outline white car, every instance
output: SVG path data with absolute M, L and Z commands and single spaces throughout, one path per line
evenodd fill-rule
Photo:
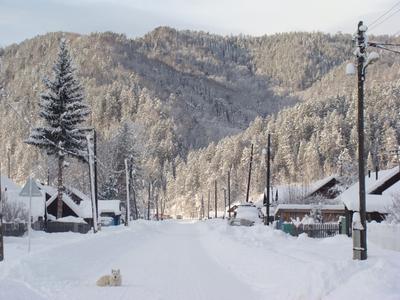
M 241 204 L 237 207 L 233 218 L 229 220 L 229 224 L 235 226 L 253 226 L 255 223 L 260 221 L 258 208 L 253 204 L 251 203 L 244 203 L 246 204 Z

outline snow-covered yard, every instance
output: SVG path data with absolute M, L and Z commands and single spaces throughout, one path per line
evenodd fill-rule
M 400 252 L 385 250 L 369 242 L 369 260 L 362 262 L 352 260 L 352 240 L 344 236 L 324 239 L 312 239 L 302 236 L 295 238 L 260 225 L 252 227 L 230 227 L 222 220 L 211 220 L 204 222 L 177 222 L 173 221 L 155 222 L 140 221 L 132 223 L 131 227 L 110 227 L 95 235 L 91 233 L 85 235 L 69 233 L 48 234 L 35 231 L 32 238 L 32 252 L 27 254 L 27 238 L 5 238 L 5 261 L 0 264 L 0 299 L 208 299 L 353 299 L 400 299 Z M 120 268 L 123 278 L 121 287 L 96 287 L 95 282 L 101 275 L 109 274 L 112 268 Z

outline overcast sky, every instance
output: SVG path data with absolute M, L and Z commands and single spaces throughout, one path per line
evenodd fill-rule
M 376 27 L 371 29 L 370 33 L 379 34 L 392 34 L 400 32 L 400 1 L 394 0 L 241 0 L 0 0 L 0 46 L 4 46 L 51 31 L 66 31 L 82 33 L 109 31 L 124 33 L 130 37 L 137 37 L 142 35 L 158 26 L 169 26 L 181 29 L 201 30 L 224 35 L 240 33 L 254 35 L 259 35 L 291 31 L 319 31 L 335 33 L 339 31 L 353 33 L 359 20 L 364 20 L 367 25 L 371 23 L 395 5 L 391 12 L 375 23 Z M 398 12 L 381 24 L 379 23 L 396 11 Z

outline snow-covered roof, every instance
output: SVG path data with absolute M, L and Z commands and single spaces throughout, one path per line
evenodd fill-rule
M 278 190 L 278 201 L 283 203 L 292 201 L 295 199 L 302 199 L 306 198 L 310 196 L 332 180 L 335 179 L 339 181 L 337 178 L 337 175 L 333 175 L 326 177 L 316 181 L 309 184 L 297 183 L 282 185 L 273 186 L 273 195 L 274 199 Z M 262 205 L 263 194 L 262 193 L 256 202 L 256 206 L 260 203 L 260 200 Z
M 400 193 L 400 180 L 394 184 L 380 195 L 369 194 L 387 180 L 395 175 L 400 171 L 398 167 L 392 169 L 380 171 L 378 173 L 378 180 L 376 180 L 376 173 L 372 172 L 370 177 L 368 176 L 365 177 L 366 196 L 366 212 L 372 212 L 387 213 L 389 209 L 393 202 L 392 196 L 396 193 Z M 356 182 L 340 195 L 335 199 L 342 201 L 349 210 L 355 211 L 359 211 L 359 184 L 360 183 Z
M 16 184 L 12 181 L 12 180 L 5 176 L 1 176 L 1 190 L 4 191 L 7 187 L 7 190 L 18 190 L 21 188 Z
M 57 189 L 51 186 L 45 185 L 37 181 L 36 182 L 36 183 L 40 190 L 42 190 L 48 194 L 51 195 L 55 195 L 53 194 L 57 193 Z
M 344 210 L 344 205 L 342 204 L 325 204 L 321 205 L 315 204 L 280 204 L 275 208 L 275 213 L 276 213 L 280 210 L 302 210 L 309 211 L 314 208 L 317 207 L 322 210 Z
M 91 202 L 87 200 L 85 200 L 81 201 L 79 205 L 74 202 L 68 194 L 64 193 L 62 198 L 64 203 L 70 207 L 73 212 L 79 217 L 84 218 L 92 218 L 92 209 Z M 54 193 L 51 197 L 51 198 L 47 200 L 46 205 L 47 207 L 53 202 L 57 199 L 57 193 Z
M 79 190 L 75 188 L 71 187 L 67 187 L 67 190 L 71 192 L 84 201 L 89 201 L 90 203 L 91 199 L 91 198 Z
M 114 213 L 115 215 L 119 215 L 121 214 L 120 205 L 121 200 L 99 200 L 98 203 L 98 208 L 99 214 L 104 213 Z
M 366 181 L 368 177 L 371 184 L 371 186 L 367 187 L 366 185 L 366 189 L 367 193 L 371 193 L 384 183 L 386 181 L 397 174 L 398 172 L 399 174 L 399 167 L 396 167 L 391 169 L 378 172 L 378 180 L 376 180 L 374 181 L 376 173 L 374 171 L 374 176 L 371 175 L 371 177 L 366 176 Z
M 336 175 L 333 175 L 329 176 L 314 182 L 310 184 L 309 189 L 307 193 L 309 195 L 311 195 L 317 191 L 332 180 L 335 179 L 336 179 L 337 176 Z

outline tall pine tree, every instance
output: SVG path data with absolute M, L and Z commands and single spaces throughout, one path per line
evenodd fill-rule
M 44 79 L 44 84 L 46 88 L 46 92 L 42 93 L 40 97 L 40 110 L 39 115 L 44 121 L 42 127 L 37 127 L 32 130 L 26 143 L 33 145 L 45 150 L 48 155 L 54 155 L 58 161 L 58 188 L 57 211 L 57 218 L 62 218 L 62 198 L 64 189 L 63 184 L 63 167 L 66 154 L 84 161 L 86 154 L 86 138 L 87 128 L 82 127 L 85 118 L 90 112 L 89 108 L 84 102 L 83 90 L 79 82 L 74 75 L 75 70 L 72 64 L 71 56 L 68 51 L 65 39 L 61 39 L 59 47 L 58 57 L 53 67 L 53 79 Z

